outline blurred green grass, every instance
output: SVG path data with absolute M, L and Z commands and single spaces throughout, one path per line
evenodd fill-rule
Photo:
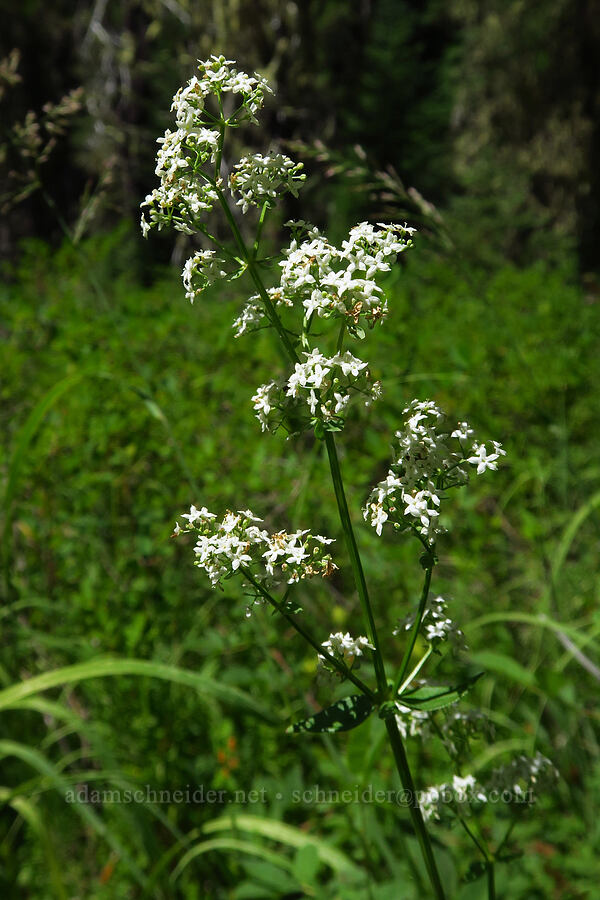
M 7 803 L 0 818 L 4 887 L 34 896 L 284 897 L 304 884 L 305 896 L 368 897 L 367 887 L 280 839 L 287 864 L 257 861 L 234 846 L 212 846 L 179 872 L 175 869 L 203 825 L 229 809 L 170 804 L 97 807 L 97 830 L 63 802 L 64 783 L 151 784 L 156 791 L 201 784 L 228 789 L 269 786 L 269 803 L 240 811 L 297 826 L 337 847 L 378 882 L 377 897 L 394 896 L 407 878 L 419 894 L 419 867 L 399 810 L 372 806 L 322 807 L 290 803 L 290 794 L 306 784 L 352 785 L 359 776 L 384 787 L 395 784 L 390 760 L 383 755 L 369 775 L 369 751 L 379 737 L 377 720 L 335 743 L 326 738 L 299 741 L 284 734 L 284 724 L 332 696 L 302 645 L 262 610 L 249 619 L 236 583 L 214 594 L 192 565 L 191 545 L 169 539 L 175 516 L 192 502 L 216 509 L 251 507 L 274 527 L 310 527 L 338 538 L 336 578 L 303 598 L 317 634 L 355 626 L 357 609 L 321 446 L 309 437 L 262 436 L 250 404 L 251 393 L 282 364 L 268 333 L 234 341 L 230 326 L 246 296 L 239 281 L 188 307 L 176 272 L 156 270 L 145 287 L 135 262 L 134 238 L 126 228 L 56 252 L 41 243 L 28 243 L 0 293 L 3 354 L 1 397 L 3 475 L 9 476 L 28 416 L 63 379 L 70 378 L 19 452 L 4 556 L 9 574 L 3 618 L 2 688 L 46 671 L 107 655 L 145 659 L 191 671 L 243 691 L 274 710 L 280 728 L 225 700 L 178 684 L 128 675 L 69 684 L 56 696 L 61 708 L 5 710 L 4 737 L 43 754 L 54 770 L 32 772 L 37 758 L 13 755 L 5 760 L 4 784 L 11 798 L 32 804 L 29 817 Z M 433 589 L 450 597 L 474 657 L 490 669 L 473 699 L 496 717 L 499 746 L 540 750 L 556 762 L 562 777 L 557 793 L 523 819 L 525 857 L 498 878 L 511 897 L 587 897 L 594 886 L 598 831 L 593 811 L 599 793 L 597 692 L 600 507 L 599 419 L 598 412 L 600 298 L 583 293 L 569 264 L 488 271 L 459 264 L 419 245 L 388 280 L 391 317 L 358 351 L 384 383 L 384 398 L 371 414 L 357 413 L 339 442 L 355 521 L 371 484 L 383 475 L 403 406 L 415 396 L 435 399 L 452 417 L 468 419 L 482 437 L 501 440 L 508 453 L 505 467 L 478 480 L 451 504 Z M 391 628 L 414 604 L 420 578 L 416 547 L 359 526 L 359 538 L 389 658 L 401 658 Z M 413 746 L 417 772 L 445 772 L 429 746 Z M 441 854 L 454 897 L 481 897 L 481 884 L 457 887 L 458 873 Z M 267 852 L 275 839 L 255 830 L 244 836 Z M 460 862 L 463 837 L 454 831 L 447 839 Z

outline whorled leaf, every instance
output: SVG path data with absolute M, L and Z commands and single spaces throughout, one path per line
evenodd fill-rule
M 372 711 L 374 706 L 373 700 L 368 696 L 360 694 L 350 696 L 340 700 L 310 717 L 288 727 L 287 733 L 316 733 L 348 731 L 356 727 L 366 720 Z
M 401 703 L 408 707 L 424 711 L 432 711 L 443 708 L 456 702 L 475 684 L 484 673 L 480 673 L 455 686 L 445 686 L 441 685 L 433 686 L 427 685 L 401 695 Z

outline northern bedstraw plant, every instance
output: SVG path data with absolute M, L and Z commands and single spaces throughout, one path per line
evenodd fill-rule
M 451 423 L 434 402 L 415 400 L 407 406 L 395 437 L 393 457 L 387 476 L 372 489 L 362 515 L 380 536 L 384 527 L 421 544 L 424 579 L 419 601 L 403 623 L 379 622 L 372 606 L 346 496 L 335 442 L 354 403 L 372 407 L 383 388 L 371 378 L 368 363 L 353 353 L 368 329 L 384 323 L 389 311 L 378 280 L 412 244 L 413 230 L 405 225 L 359 223 L 338 248 L 305 222 L 290 222 L 291 240 L 277 264 L 260 256 L 261 233 L 269 211 L 285 191 L 296 195 L 303 181 L 302 166 L 282 154 L 244 156 L 223 179 L 223 148 L 230 129 L 254 122 L 270 88 L 264 78 L 239 72 L 231 61 L 213 55 L 174 97 L 175 129 L 160 137 L 156 171 L 161 183 L 143 202 L 142 232 L 170 227 L 189 235 L 201 233 L 210 248 L 197 251 L 183 266 L 185 296 L 193 303 L 208 286 L 221 279 L 248 277 L 254 290 L 234 324 L 236 338 L 269 327 L 287 356 L 287 371 L 257 388 L 251 401 L 263 431 L 313 432 L 327 454 L 339 515 L 367 634 L 332 633 L 325 641 L 315 635 L 297 603 L 294 586 L 308 578 L 327 577 L 336 569 L 331 540 L 307 529 L 270 533 L 252 510 L 226 511 L 221 515 L 193 506 L 176 524 L 175 533 L 189 532 L 195 535 L 195 564 L 205 571 L 214 587 L 237 575 L 250 591 L 249 615 L 256 604 L 271 606 L 315 650 L 321 667 L 352 684 L 356 692 L 291 728 L 293 732 L 334 732 L 357 727 L 375 710 L 383 720 L 434 897 L 445 896 L 426 822 L 455 820 L 466 830 L 479 855 L 469 874 L 487 876 L 488 896 L 495 897 L 494 866 L 506 858 L 512 823 L 493 848 L 485 838 L 478 817 L 500 799 L 504 809 L 533 800 L 532 788 L 555 773 L 544 757 L 520 757 L 482 780 L 464 772 L 470 739 L 486 728 L 483 715 L 456 711 L 456 703 L 476 679 L 463 679 L 447 685 L 425 681 L 426 664 L 433 654 L 460 652 L 464 645 L 462 633 L 452 622 L 445 599 L 430 596 L 442 510 L 452 490 L 468 485 L 470 474 L 495 470 L 505 452 L 497 441 L 480 442 L 467 422 Z M 417 735 L 440 739 L 452 769 L 445 783 L 417 791 L 404 743 Z M 382 656 L 378 631 L 392 628 L 401 644 L 401 665 L 394 672 Z M 207 229 L 206 216 L 214 208 L 221 210 L 232 233 L 231 247 L 220 241 Z M 244 240 L 234 205 L 256 219 L 254 240 Z M 358 676 L 356 660 L 372 661 L 373 680 Z

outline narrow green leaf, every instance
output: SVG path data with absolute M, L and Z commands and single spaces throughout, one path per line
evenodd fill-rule
M 67 893 L 63 882 L 61 868 L 55 855 L 53 845 L 40 813 L 32 801 L 22 796 L 14 796 L 12 791 L 4 787 L 0 787 L 0 803 L 8 803 L 28 824 L 41 843 L 48 863 L 49 878 L 53 888 L 54 896 L 62 900 L 67 900 Z
M 190 848 L 181 858 L 171 875 L 171 881 L 177 880 L 182 873 L 194 859 L 206 853 L 217 850 L 226 851 L 233 851 L 236 855 L 241 853 L 259 857 L 266 861 L 291 871 L 293 866 L 288 859 L 261 845 L 235 838 L 221 837 L 203 841 Z
M 347 697 L 322 710 L 318 713 L 302 721 L 289 726 L 287 730 L 288 733 L 315 733 L 348 731 L 363 723 L 373 710 L 373 702 L 371 698 L 365 695 L 360 694 Z
M 66 796 L 69 786 L 69 782 L 49 760 L 38 751 L 24 744 L 9 740 L 0 740 L 0 758 L 12 756 L 20 759 L 41 774 L 49 779 L 54 789 L 62 796 Z M 94 811 L 90 805 L 85 803 L 73 802 L 72 807 L 86 825 L 90 827 L 106 840 L 111 847 L 119 856 L 140 885 L 144 886 L 146 882 L 146 877 L 125 847 Z
M 307 844 L 298 849 L 294 858 L 292 871 L 297 880 L 301 883 L 312 885 L 315 881 L 315 877 L 318 871 L 320 864 L 318 852 L 313 845 Z
M 425 686 L 400 696 L 401 703 L 406 706 L 424 711 L 432 711 L 443 708 L 456 702 L 475 684 L 484 673 L 477 674 L 458 685 L 445 687 L 439 685 L 435 686 Z
M 26 697 L 35 695 L 54 687 L 61 686 L 93 678 L 126 675 L 144 676 L 181 684 L 194 688 L 199 692 L 253 713 L 275 724 L 279 721 L 272 711 L 246 693 L 237 688 L 220 683 L 201 674 L 173 666 L 146 660 L 101 657 L 79 664 L 63 667 L 23 681 L 0 691 L 0 710 L 18 706 L 21 700 Z
M 560 571 L 566 560 L 572 544 L 581 526 L 586 519 L 600 504 L 600 490 L 590 498 L 575 512 L 564 531 L 553 555 L 552 568 L 552 577 L 554 581 L 558 578 Z
M 339 874 L 349 877 L 362 879 L 363 873 L 348 857 L 339 850 L 320 838 L 312 836 L 300 829 L 279 821 L 243 814 L 235 814 L 220 817 L 205 824 L 202 831 L 207 834 L 220 831 L 243 832 L 258 834 L 288 846 L 299 848 L 309 844 L 316 848 L 320 861 L 329 866 Z

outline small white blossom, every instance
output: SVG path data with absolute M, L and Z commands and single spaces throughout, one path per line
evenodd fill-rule
M 457 427 L 451 434 L 451 438 L 456 438 L 462 441 L 466 441 L 473 436 L 474 432 L 470 427 L 467 422 L 459 422 Z
M 239 317 L 234 321 L 233 326 L 236 338 L 240 337 L 244 333 L 252 331 L 262 326 L 266 320 L 263 308 L 257 297 L 256 300 L 252 299 L 245 305 Z
M 190 512 L 186 514 L 182 514 L 182 518 L 187 519 L 190 525 L 192 525 L 199 521 L 207 521 L 217 517 L 211 513 L 203 506 L 199 511 L 193 504 L 190 508 Z
M 443 813 L 450 815 L 455 814 L 464 814 L 464 808 L 474 803 L 487 803 L 487 796 L 485 791 L 472 775 L 462 776 L 454 775 L 451 783 L 446 783 L 429 788 L 420 794 L 419 803 L 425 821 L 432 819 L 440 819 Z
M 428 490 L 424 490 L 411 494 L 402 492 L 402 500 L 405 505 L 404 516 L 409 515 L 417 519 L 422 527 L 421 530 L 425 535 L 430 533 L 431 519 L 439 516 L 439 512 L 440 498 L 435 494 Z
M 281 382 L 276 381 L 272 381 L 260 386 L 252 397 L 255 413 L 261 424 L 261 431 L 274 430 L 278 423 L 276 415 L 279 411 L 280 407 L 282 388 Z
M 425 641 L 436 646 L 443 641 L 451 641 L 458 649 L 466 649 L 463 631 L 449 617 L 447 613 L 447 601 L 439 596 L 429 600 L 426 606 L 421 619 L 420 632 Z M 392 634 L 397 635 L 409 630 L 414 626 L 415 614 L 411 615 L 400 621 Z
M 501 455 L 506 455 L 500 443 L 493 441 L 493 452 L 488 454 L 485 444 L 473 444 L 473 455 L 467 458 L 467 462 L 477 466 L 477 474 L 481 474 L 488 469 L 493 470 L 497 470 L 498 461 Z

